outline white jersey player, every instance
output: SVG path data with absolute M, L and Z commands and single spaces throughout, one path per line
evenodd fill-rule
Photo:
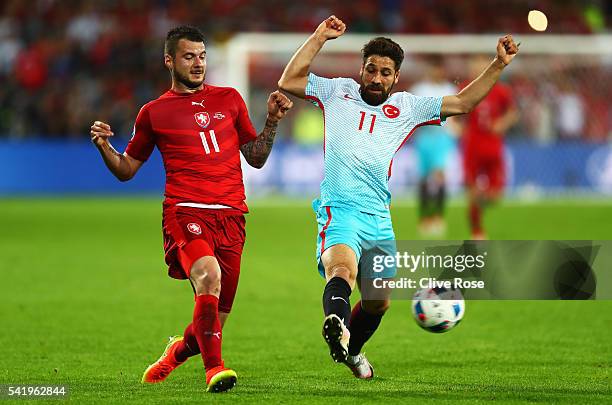
M 389 296 L 373 299 L 366 295 L 351 311 L 349 298 L 357 280 L 364 292 L 363 282 L 373 279 L 367 268 L 359 267 L 363 247 L 373 242 L 386 253 L 393 248 L 394 235 L 389 210 L 390 198 L 387 183 L 394 154 L 408 138 L 413 130 L 420 125 L 439 124 L 447 117 L 469 112 L 486 95 L 518 50 L 510 35 L 499 39 L 496 57 L 482 74 L 459 94 L 440 97 L 418 97 L 404 92 L 390 93 L 399 78 L 399 71 L 404 55 L 400 46 L 388 38 L 374 38 L 362 48 L 363 62 L 360 71 L 360 82 L 345 78 L 327 79 L 310 73 L 311 63 L 326 41 L 340 37 L 346 30 L 345 24 L 334 15 L 323 21 L 294 55 L 284 71 L 279 83 L 281 89 L 301 98 L 309 99 L 323 108 L 325 126 L 325 177 L 321 185 L 321 197 L 313 203 L 319 226 L 317 255 L 319 272 L 328 280 L 323 295 L 324 319 L 323 336 L 329 346 L 331 356 L 335 361 L 347 364 L 356 377 L 366 379 L 374 377 L 373 368 L 361 352 L 361 348 L 377 329 L 389 305 Z M 394 276 L 395 267 L 384 270 L 375 277 L 389 278 Z

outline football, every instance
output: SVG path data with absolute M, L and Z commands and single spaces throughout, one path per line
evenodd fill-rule
M 430 332 L 437 333 L 442 333 L 454 328 L 463 318 L 465 310 L 465 303 L 460 290 L 453 288 L 426 288 L 417 290 L 414 295 L 412 305 L 412 312 L 415 320 L 420 327 Z

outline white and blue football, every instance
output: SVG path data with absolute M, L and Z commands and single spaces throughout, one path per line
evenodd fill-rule
M 465 303 L 460 290 L 452 288 L 427 288 L 417 290 L 414 295 L 412 305 L 412 311 L 415 320 L 420 327 L 430 332 L 437 333 L 444 333 L 455 327 L 462 320 L 465 310 Z

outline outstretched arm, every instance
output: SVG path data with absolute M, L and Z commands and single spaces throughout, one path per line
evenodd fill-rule
M 285 115 L 289 109 L 293 107 L 293 102 L 286 96 L 278 91 L 276 91 L 270 94 L 267 104 L 268 108 L 268 113 L 264 128 L 260 134 L 253 140 L 242 145 L 240 149 L 245 159 L 252 167 L 259 168 L 263 167 L 271 151 L 276 133 L 278 123 Z
M 320 24 L 315 31 L 299 49 L 293 56 L 284 71 L 278 83 L 279 88 L 291 94 L 301 98 L 305 98 L 305 92 L 308 80 L 308 75 L 312 61 L 321 49 L 326 41 L 337 38 L 345 32 L 346 26 L 341 20 L 332 15 Z
M 110 125 L 100 121 L 95 121 L 91 127 L 90 134 L 92 143 L 96 146 L 109 170 L 121 181 L 126 181 L 132 178 L 143 164 L 143 162 L 133 158 L 126 154 L 122 154 L 116 151 L 109 141 L 110 137 L 115 136 L 112 131 Z
M 499 78 L 503 70 L 512 60 L 518 52 L 518 47 L 513 40 L 511 35 L 507 35 L 498 39 L 497 54 L 495 58 L 487 68 L 473 81 L 458 94 L 444 97 L 442 102 L 441 115 L 443 119 L 455 115 L 465 114 L 471 112 L 482 99 L 487 95 Z

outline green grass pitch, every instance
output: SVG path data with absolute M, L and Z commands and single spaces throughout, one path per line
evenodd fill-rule
M 236 389 L 221 395 L 206 394 L 201 358 L 195 357 L 175 371 L 163 385 L 140 385 L 141 372 L 162 352 L 168 335 L 180 334 L 191 318 L 193 298 L 189 284 L 169 279 L 164 268 L 160 224 L 161 203 L 156 199 L 13 199 L 0 201 L 0 384 L 68 384 L 72 402 L 124 403 L 236 402 L 295 403 L 476 403 L 481 402 L 612 403 L 610 384 L 610 361 L 612 357 L 612 301 L 578 302 L 508 301 L 468 302 L 464 322 L 449 334 L 435 335 L 420 330 L 411 318 L 409 302 L 395 302 L 375 337 L 364 348 L 378 375 L 374 381 L 357 381 L 344 366 L 332 363 L 320 334 L 322 281 L 315 270 L 314 255 L 316 225 L 307 201 L 287 204 L 253 203 L 247 221 L 247 236 L 242 275 L 235 306 L 224 331 L 224 359 L 240 375 Z M 612 204 L 555 203 L 501 204 L 485 217 L 491 239 L 611 239 Z M 416 208 L 399 204 L 393 210 L 397 239 L 416 238 Z M 464 207 L 454 206 L 448 210 L 450 239 L 463 239 L 468 235 Z

